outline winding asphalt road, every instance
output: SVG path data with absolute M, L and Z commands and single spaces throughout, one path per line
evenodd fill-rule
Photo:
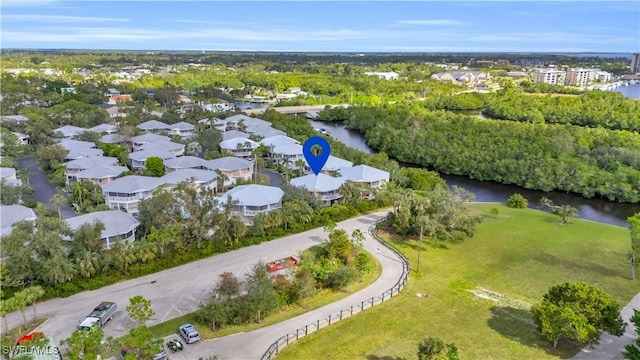
M 156 314 L 147 325 L 153 325 L 197 310 L 200 303 L 209 299 L 219 274 L 229 270 L 241 279 L 257 261 L 266 262 L 294 254 L 325 241 L 326 235 L 321 227 L 312 230 L 226 253 L 135 279 L 125 281 L 96 290 L 83 292 L 69 297 L 50 300 L 37 305 L 38 315 L 49 319 L 39 330 L 52 337 L 56 343 L 69 337 L 79 322 L 101 301 L 115 301 L 118 305 L 118 310 L 111 321 L 105 325 L 105 336 L 121 337 L 136 324 L 127 316 L 125 308 L 130 298 L 139 294 L 150 300 Z M 367 230 L 370 225 L 384 216 L 387 211 L 383 211 L 343 221 L 337 225 L 349 233 L 358 228 L 366 235 L 365 248 L 377 257 L 383 267 L 382 275 L 375 283 L 360 292 L 340 301 L 276 325 L 244 334 L 189 345 L 189 358 L 207 357 L 217 354 L 222 359 L 253 359 L 261 356 L 270 344 L 287 331 L 325 317 L 337 309 L 356 303 L 367 297 L 376 296 L 391 287 L 398 279 L 402 270 L 402 264 L 396 255 L 369 237 Z M 7 315 L 10 329 L 23 322 L 19 311 Z
M 39 169 L 33 156 L 16 160 L 18 165 L 22 169 L 29 168 L 30 178 L 30 184 L 34 190 L 33 198 L 37 201 L 43 203 L 53 210 L 58 211 L 51 203 L 52 196 L 57 193 L 57 187 L 47 179 L 46 175 Z M 61 208 L 61 213 L 64 219 L 70 218 L 76 216 L 76 214 L 66 202 Z M 63 196 L 67 197 L 67 194 L 62 193 Z

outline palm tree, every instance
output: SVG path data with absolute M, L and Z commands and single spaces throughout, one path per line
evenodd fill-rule
M 54 194 L 51 200 L 51 204 L 57 208 L 59 219 L 62 219 L 61 208 L 66 202 L 67 199 L 62 195 L 58 193 Z
M 18 169 L 18 174 L 22 181 L 23 180 L 27 186 L 30 186 L 30 176 L 31 178 L 30 168 L 20 168 L 22 169 Z
M 72 187 L 74 198 L 79 200 L 79 205 L 82 210 L 83 204 L 83 198 L 88 194 L 88 190 L 79 182 L 75 182 Z
M 36 303 L 38 299 L 39 299 L 46 294 L 45 293 L 44 289 L 40 286 L 35 285 L 37 286 L 31 286 L 25 289 L 24 291 L 26 294 L 28 301 L 30 301 L 32 305 L 33 311 L 33 321 L 35 324 L 37 317 Z
M 97 272 L 100 260 L 100 254 L 95 251 L 85 250 L 77 255 L 75 265 L 77 270 L 80 275 L 86 278 L 90 278 L 92 276 Z
M 306 161 L 303 159 L 299 159 L 295 161 L 295 166 L 298 168 L 300 176 L 302 176 L 304 173 L 304 166 L 306 165 Z

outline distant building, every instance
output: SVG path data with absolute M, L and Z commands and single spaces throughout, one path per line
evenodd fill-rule
M 632 59 L 630 64 L 631 72 L 634 73 L 640 73 L 640 53 L 635 53 L 632 55 Z
M 380 79 L 389 80 L 396 80 L 399 78 L 399 74 L 395 72 L 365 72 L 365 75 L 372 76 L 376 76 L 380 78 Z
M 534 77 L 534 83 L 543 83 L 550 84 L 565 85 L 566 73 L 565 71 L 550 69 L 542 69 L 544 70 L 539 70 L 535 72 Z
M 579 68 L 581 69 L 571 69 L 567 70 L 565 84 L 572 86 L 586 86 L 590 84 L 593 80 L 596 74 L 596 69 L 585 69 Z

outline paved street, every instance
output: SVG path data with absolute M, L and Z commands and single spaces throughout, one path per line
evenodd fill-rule
M 588 346 L 586 347 L 573 357 L 574 360 L 599 360 L 603 359 L 616 360 L 620 360 L 624 359 L 622 352 L 625 345 L 630 344 L 638 337 L 634 326 L 631 324 L 630 319 L 634 314 L 633 310 L 636 309 L 640 310 L 640 292 L 621 311 L 623 320 L 629 324 L 626 326 L 625 333 L 620 337 L 614 336 L 607 333 L 603 333 L 600 338 L 600 343 L 592 348 Z
M 148 324 L 152 325 L 195 311 L 199 303 L 210 297 L 218 275 L 225 271 L 229 271 L 243 278 L 253 264 L 260 260 L 264 262 L 295 254 L 312 246 L 323 242 L 327 235 L 319 228 L 302 233 L 233 251 L 139 278 L 122 282 L 96 290 L 84 292 L 67 298 L 55 299 L 38 304 L 38 315 L 49 318 L 47 322 L 41 326 L 40 330 L 52 337 L 57 342 L 66 338 L 72 333 L 80 320 L 102 301 L 114 301 L 118 303 L 118 310 L 111 321 L 105 325 L 105 335 L 117 337 L 124 336 L 134 324 L 129 318 L 125 309 L 129 298 L 139 295 L 151 300 L 156 314 Z M 372 286 L 377 294 L 388 288 L 398 277 L 391 266 L 395 263 L 401 269 L 401 264 L 387 258 L 383 247 L 377 245 L 371 239 L 367 239 L 367 249 L 374 252 L 384 266 L 384 275 Z M 251 358 L 250 354 L 236 353 L 243 350 L 242 346 L 232 351 L 231 347 L 239 346 L 232 337 L 210 342 L 211 350 L 208 345 L 203 351 L 219 353 L 226 358 Z M 386 211 L 351 219 L 338 224 L 350 233 L 357 227 L 366 233 L 369 225 L 386 214 Z M 257 331 L 255 339 L 241 338 L 246 342 L 252 344 L 253 352 L 265 351 L 267 345 L 279 336 L 279 328 L 266 333 Z M 21 313 L 15 312 L 8 315 L 9 328 L 13 328 L 22 322 Z M 285 322 L 283 326 L 291 326 L 290 322 Z M 319 316 L 315 314 L 311 316 L 314 320 Z M 299 317 L 297 321 L 307 322 Z
M 46 204 L 48 207 L 57 211 L 55 207 L 50 204 L 51 197 L 57 192 L 57 186 L 49 181 L 46 176 L 38 167 L 34 157 L 32 156 L 26 158 L 18 159 L 17 163 L 20 168 L 28 168 L 30 172 L 30 183 L 35 192 L 33 198 L 37 201 Z M 76 216 L 76 214 L 66 202 L 61 209 L 62 215 L 65 219 Z M 62 194 L 66 197 L 66 194 Z
M 273 170 L 267 169 L 259 169 L 258 172 L 262 175 L 266 176 L 269 180 L 269 186 L 277 187 L 281 187 L 281 182 L 283 178 L 282 175 Z

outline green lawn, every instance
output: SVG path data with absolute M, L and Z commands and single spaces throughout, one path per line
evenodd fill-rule
M 408 285 L 401 294 L 388 302 L 316 333 L 286 348 L 277 359 L 415 359 L 418 344 L 424 336 L 435 336 L 458 347 L 462 359 L 553 359 L 570 357 L 580 349 L 578 345 L 561 342 L 555 351 L 537 333 L 526 308 L 540 299 L 550 286 L 568 281 L 585 281 L 599 286 L 611 294 L 622 304 L 626 304 L 640 288 L 639 284 L 629 281 L 629 270 L 626 254 L 630 246 L 630 238 L 628 229 L 574 219 L 570 225 L 559 224 L 557 216 L 536 210 L 510 209 L 500 204 L 474 204 L 473 209 L 483 215 L 485 221 L 477 227 L 476 236 L 458 244 L 437 242 L 425 243 L 421 257 L 420 273 L 412 271 Z M 395 243 L 409 258 L 411 269 L 415 270 L 417 251 L 415 240 L 393 239 Z M 479 297 L 468 291 L 482 289 L 499 293 L 495 301 Z M 494 217 L 488 213 L 492 207 L 498 207 L 500 214 Z M 417 297 L 417 293 L 426 293 L 426 297 Z

